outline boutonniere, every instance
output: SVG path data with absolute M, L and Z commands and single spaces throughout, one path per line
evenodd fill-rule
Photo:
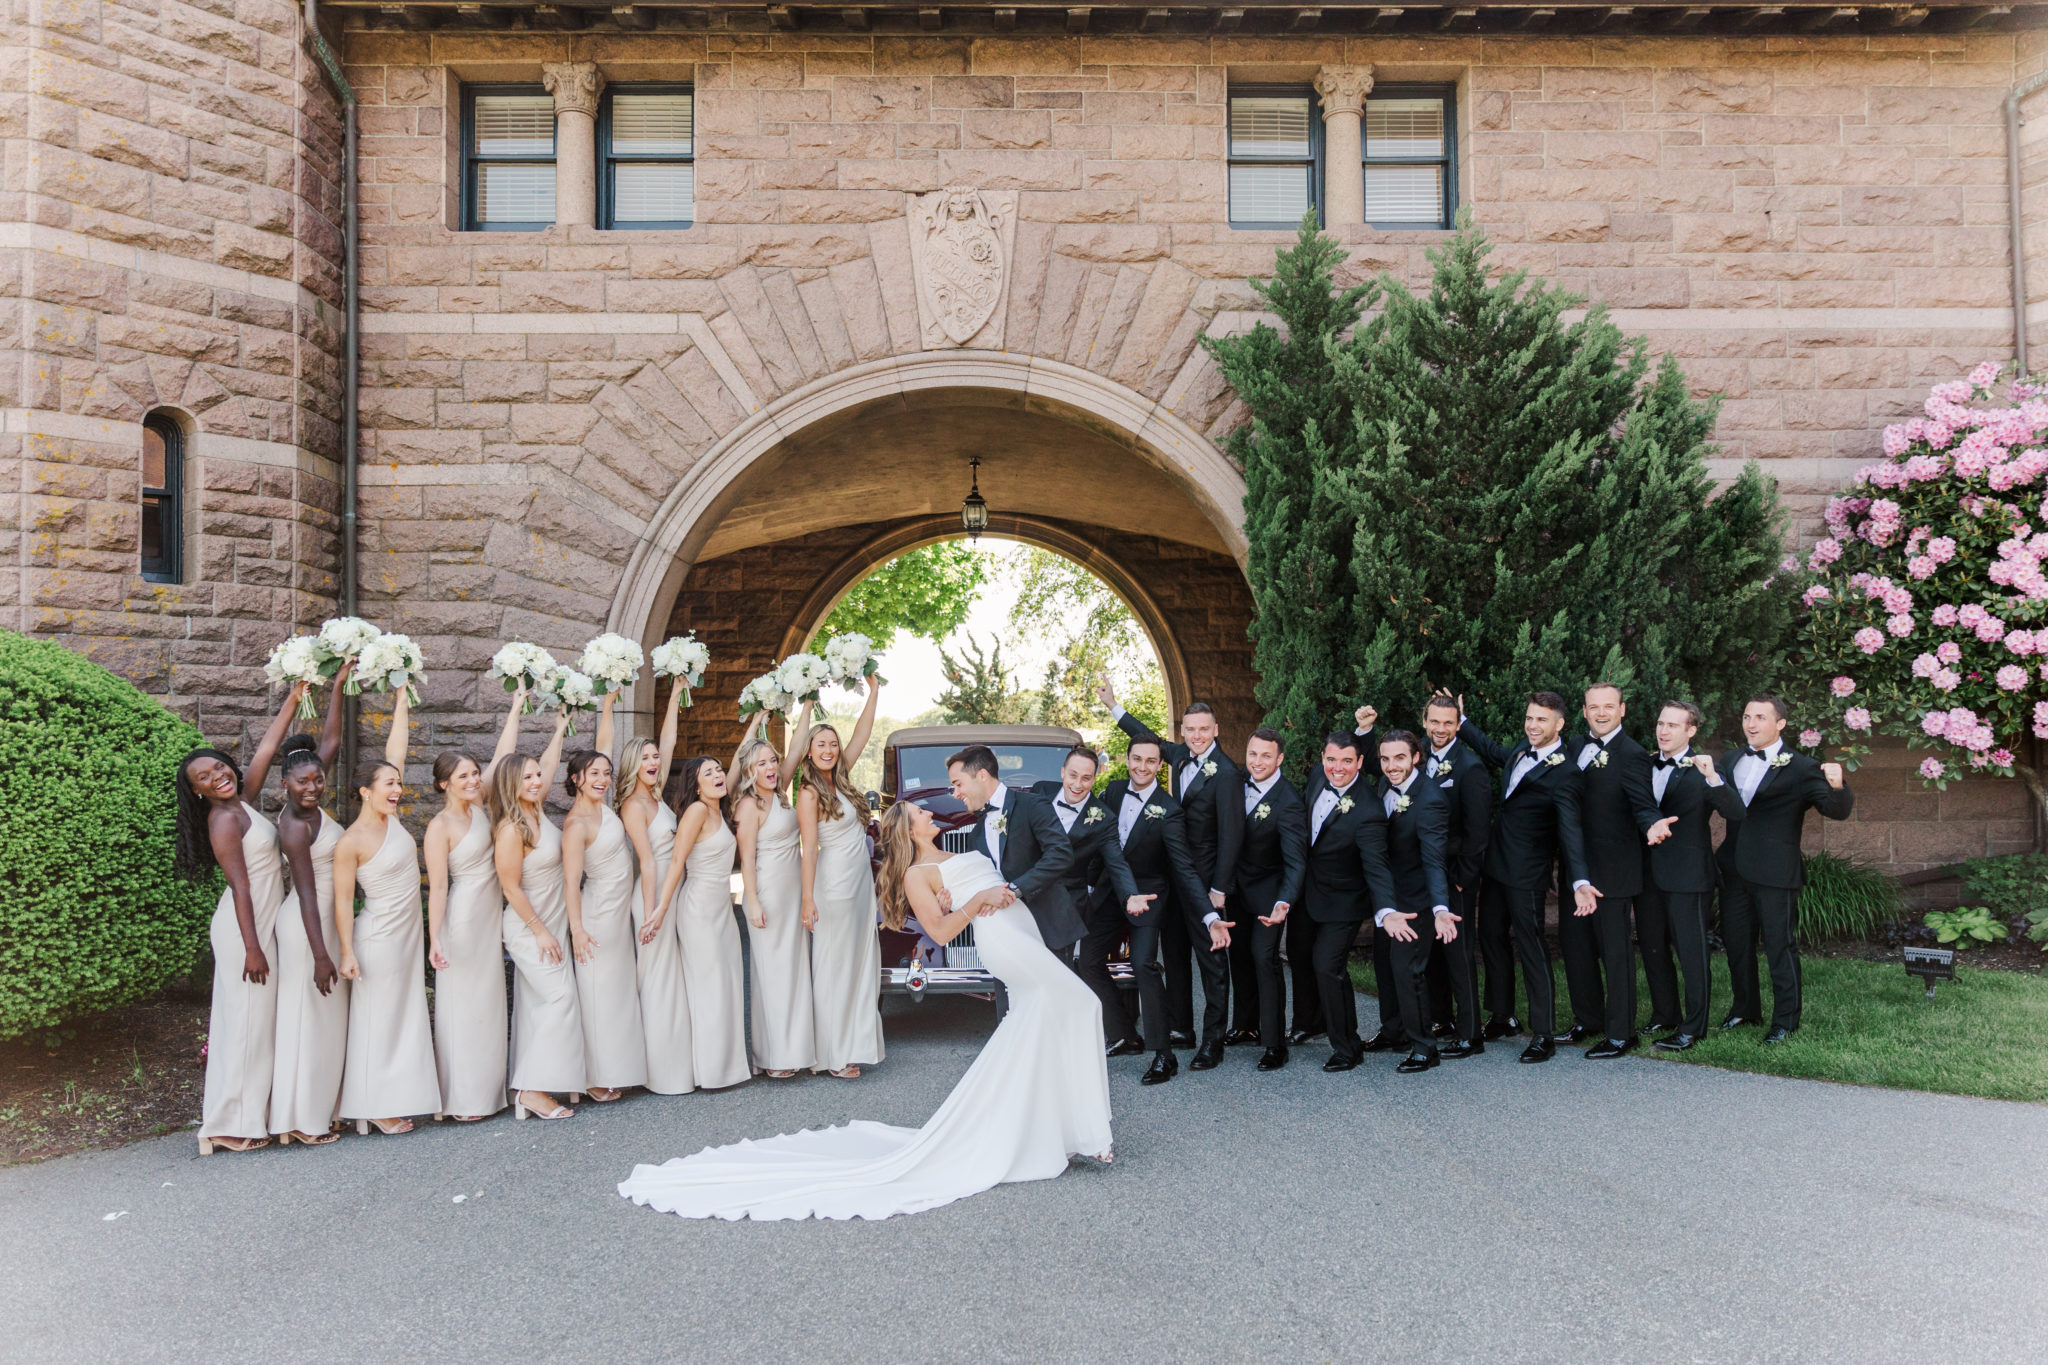
M 1552 751 L 1544 761 L 1546 766 L 1554 766 L 1561 765 L 1565 760 L 1564 756 L 1561 751 Z
M 1083 818 L 1084 824 L 1092 824 L 1102 820 L 1106 817 L 1106 813 L 1100 805 L 1089 807 Z
M 1449 766 L 1445 761 L 1438 758 L 1432 757 L 1427 763 L 1426 776 L 1433 778 L 1438 776 Z
M 1782 752 L 1771 760 L 1770 767 L 1774 769 L 1786 766 L 1792 761 L 1792 755 L 1788 752 Z
M 1218 764 L 1213 760 L 1209 760 L 1202 765 L 1200 769 L 1201 774 L 1205 777 L 1214 777 L 1218 770 Z
M 1392 813 L 1398 815 L 1408 810 L 1412 804 L 1412 799 L 1410 795 L 1404 793 L 1397 796 Z
M 1143 809 L 1143 814 L 1146 819 L 1156 820 L 1163 818 L 1164 813 L 1163 808 L 1148 803 Z
M 1336 809 L 1339 813 L 1347 813 L 1353 809 L 1354 803 L 1353 799 L 1347 795 L 1341 798 L 1337 804 Z
M 1594 768 L 1605 768 L 1608 764 L 1610 755 L 1608 750 L 1603 747 L 1597 747 L 1589 765 Z
M 994 832 L 999 835 L 1007 834 L 1007 811 L 998 813 L 993 826 Z
M 1253 813 L 1253 819 L 1263 820 L 1269 818 L 1271 812 L 1271 808 L 1270 804 L 1261 802 L 1255 809 Z

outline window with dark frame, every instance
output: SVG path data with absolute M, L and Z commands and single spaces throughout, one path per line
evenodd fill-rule
M 182 583 L 183 527 L 184 439 L 182 429 L 165 413 L 146 414 L 143 424 L 142 482 L 140 502 L 140 573 L 147 581 Z
M 556 140 L 554 100 L 540 85 L 466 85 L 463 90 L 464 222 L 466 230 L 539 230 L 553 225 L 556 217 Z
M 694 89 L 686 84 L 627 84 L 606 87 L 601 105 L 598 132 L 599 153 L 598 221 L 601 228 L 623 230 L 691 227 L 694 221 Z
M 1314 91 L 1306 85 L 1232 85 L 1228 97 L 1228 171 L 1229 221 L 1233 227 L 1295 229 L 1308 210 L 1321 204 L 1322 120 L 1317 116 Z
M 1455 87 L 1444 84 L 1376 84 L 1365 102 L 1363 121 L 1364 213 L 1365 222 L 1377 228 L 1451 228 L 1456 214 L 1456 170 Z

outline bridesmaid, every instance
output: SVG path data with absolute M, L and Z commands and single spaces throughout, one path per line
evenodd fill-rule
M 283 868 L 275 827 L 242 797 L 258 790 L 292 722 L 303 688 L 294 687 L 262 739 L 251 763 L 248 782 L 227 754 L 210 746 L 194 749 L 178 764 L 176 786 L 178 809 L 174 874 L 184 881 L 200 881 L 218 867 L 227 883 L 210 923 L 209 938 L 215 962 L 207 1047 L 207 1066 L 198 1147 L 202 1156 L 219 1147 L 234 1151 L 254 1150 L 269 1145 L 268 1104 L 273 1062 L 277 996 L 272 975 L 276 918 L 283 895 Z
M 285 800 L 276 825 L 292 888 L 280 906 L 276 931 L 278 1006 L 269 1113 L 270 1128 L 281 1144 L 323 1145 L 337 1139 L 334 1127 L 346 1055 L 350 989 L 338 976 L 339 940 L 334 914 L 333 855 L 344 829 L 322 809 L 328 772 L 341 746 L 343 710 L 341 688 L 350 670 L 346 665 L 334 679 L 327 719 L 317 745 L 310 735 L 296 734 L 285 742 L 278 767 Z
M 444 808 L 428 823 L 422 845 L 428 876 L 428 960 L 434 968 L 435 1057 L 444 1115 L 460 1122 L 478 1121 L 505 1108 L 508 1027 L 501 920 L 502 897 L 494 862 L 490 822 L 481 796 L 489 773 L 465 753 L 446 751 L 435 757 L 433 783 L 444 795 Z M 494 770 L 515 748 L 526 694 L 523 685 L 516 690 L 489 767 Z
M 763 713 L 756 713 L 731 766 L 740 790 L 733 802 L 752 966 L 751 1025 L 754 1064 L 772 1078 L 787 1078 L 816 1061 L 809 942 L 800 920 L 801 886 L 799 826 L 785 790 L 784 775 L 795 772 L 794 753 L 783 759 L 757 731 Z M 807 732 L 811 705 L 807 702 L 790 735 L 793 746 Z
M 844 1079 L 858 1079 L 861 1065 L 881 1062 L 884 1052 L 878 1001 L 880 964 L 876 897 L 866 835 L 866 803 L 846 774 L 863 752 L 871 734 L 878 702 L 880 678 L 869 679 L 867 698 L 848 747 L 843 750 L 836 728 L 824 724 L 808 733 L 800 770 L 801 788 L 794 803 L 801 836 L 800 882 L 802 923 L 812 932 L 811 956 L 816 1057 L 811 1068 Z
M 726 799 L 728 782 L 716 758 L 701 755 L 687 760 L 681 769 L 674 856 L 659 895 L 660 903 L 671 903 L 681 882 L 682 899 L 676 910 L 691 1023 L 695 1078 L 699 1087 L 714 1089 L 734 1085 L 751 1078 L 745 1038 L 745 977 L 739 931 L 733 913 L 730 886 L 736 848 Z
M 549 1092 L 562 1091 L 577 1099 L 584 1087 L 584 1049 L 575 978 L 561 941 L 568 931 L 561 858 L 562 835 L 542 807 L 559 763 L 568 715 L 558 711 L 553 739 L 539 760 L 509 757 L 496 765 L 488 788 L 495 869 L 506 903 L 501 924 L 505 949 L 515 966 L 509 1077 L 516 1118 L 566 1119 L 574 1112 Z
M 637 872 L 630 894 L 637 945 L 637 977 L 650 1092 L 682 1095 L 695 1088 L 694 1058 L 678 921 L 670 919 L 674 901 L 657 898 L 670 866 L 676 831 L 676 817 L 660 798 L 669 778 L 683 688 L 674 686 L 663 716 L 659 741 L 641 740 L 624 745 L 618 769 L 617 813 L 633 848 Z
M 367 1134 L 372 1123 L 387 1136 L 409 1132 L 413 1126 L 407 1115 L 442 1112 L 426 992 L 418 845 L 396 817 L 403 790 L 403 774 L 409 739 L 409 704 L 402 688 L 397 694 L 383 761 L 370 767 L 359 787 L 362 810 L 334 849 L 333 872 L 343 976 L 354 982 L 349 1016 L 348 1041 L 339 1115 L 356 1121 L 359 1134 Z M 359 880 L 365 905 L 359 916 L 350 916 Z
M 623 825 L 605 801 L 614 777 L 609 755 L 616 690 L 604 695 L 594 748 L 578 752 L 568 762 L 565 782 L 573 803 L 562 828 L 562 868 L 585 1053 L 586 1090 L 593 1102 L 617 1100 L 626 1087 L 646 1085 L 647 1062 L 638 991 L 631 909 L 634 858 Z

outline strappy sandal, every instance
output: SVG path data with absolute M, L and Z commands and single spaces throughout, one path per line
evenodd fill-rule
M 356 1119 L 357 1134 L 367 1136 L 374 1124 L 377 1131 L 385 1135 L 399 1135 L 413 1131 L 414 1126 L 410 1119 L 403 1117 L 389 1120 L 377 1119 Z
M 623 1090 L 600 1087 L 591 1087 L 587 1093 L 589 1100 L 598 1103 L 608 1103 L 618 1101 L 623 1095 Z
M 796 1073 L 794 1069 L 784 1070 L 769 1069 L 762 1072 L 764 1076 L 774 1079 L 785 1079 L 792 1078 Z
M 325 1145 L 337 1140 L 339 1134 L 331 1129 L 325 1133 L 316 1135 L 296 1130 L 289 1131 L 278 1135 L 279 1146 L 287 1146 L 295 1141 L 305 1146 Z
M 553 1108 L 547 1110 L 528 1105 L 526 1097 L 530 1095 L 544 1095 L 544 1092 L 520 1091 L 514 1095 L 515 1118 L 522 1121 L 530 1117 L 548 1120 L 566 1119 L 574 1115 L 574 1110 L 558 1102 L 550 1100 Z
M 861 1075 L 860 1067 L 856 1064 L 850 1064 L 846 1067 L 827 1073 L 836 1078 L 847 1080 L 858 1079 Z
M 210 1155 L 217 1149 L 238 1152 L 252 1151 L 268 1146 L 271 1140 L 267 1137 L 261 1138 L 207 1137 L 202 1135 L 198 1139 L 199 1155 L 204 1156 Z

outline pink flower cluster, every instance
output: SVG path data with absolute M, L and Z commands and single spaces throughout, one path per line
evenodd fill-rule
M 1946 774 L 1946 766 L 1938 759 L 1930 757 L 1923 760 L 1919 767 L 1920 775 L 1929 780 L 1938 780 Z
M 1992 726 L 1981 721 L 1975 712 L 1965 707 L 1956 707 L 1946 712 L 1930 710 L 1922 719 L 1922 728 L 1928 735 L 1946 739 L 1951 743 L 1977 753 L 1988 752 L 1996 742 Z
M 1852 731 L 1867 732 L 1871 729 L 1872 719 L 1868 710 L 1860 706 L 1848 708 L 1843 715 L 1843 726 Z
M 2035 704 L 2032 720 L 2032 731 L 2036 738 L 2048 739 L 2048 701 L 2040 701 Z
M 1853 695 L 1856 689 L 1855 680 L 1845 675 L 1834 677 L 1830 685 L 1831 692 L 1834 697 L 1843 698 Z

